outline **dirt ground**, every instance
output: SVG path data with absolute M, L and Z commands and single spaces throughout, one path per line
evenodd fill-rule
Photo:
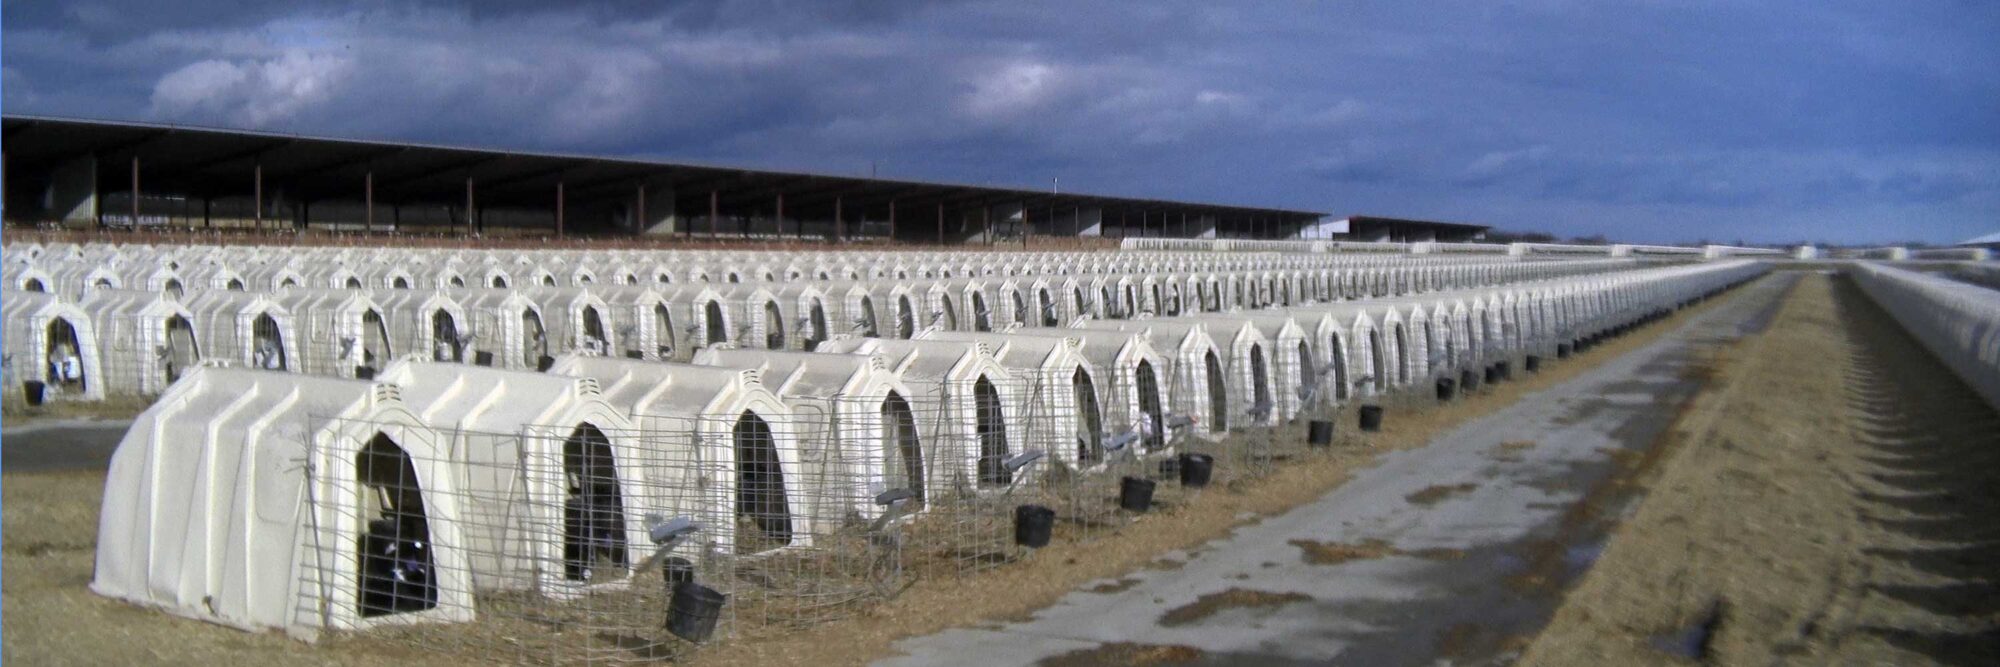
M 1642 504 L 1619 528 L 1602 556 L 1528 650 L 1520 664 L 1589 667 L 1636 664 L 1913 664 L 2000 665 L 2000 480 L 2000 418 L 1844 278 L 1813 274 L 1800 283 L 1767 332 L 1728 352 L 1716 379 L 1677 424 L 1673 450 Z
M 1175 564 L 1159 557 L 1226 535 L 1234 527 L 1282 512 L 1319 497 L 1385 452 L 1419 446 L 1438 434 L 1651 341 L 1712 301 L 1563 361 L 1545 364 L 1541 373 L 1516 373 L 1516 379 L 1441 406 L 1428 399 L 1429 386 L 1383 401 L 1389 410 L 1381 433 L 1356 434 L 1351 413 L 1338 416 L 1341 442 L 1326 454 L 1286 460 L 1269 476 L 1208 491 L 1088 543 L 1058 542 L 1023 559 L 971 577 L 919 580 L 898 598 L 849 617 L 804 629 L 750 636 L 702 650 L 680 662 L 695 665 L 850 665 L 888 655 L 897 639 L 1024 614 L 1047 605 L 1074 588 L 1143 568 Z M 328 665 L 484 664 L 494 656 L 419 650 L 407 644 L 384 645 L 367 635 L 341 637 L 308 646 L 271 633 L 247 633 L 114 602 L 89 593 L 97 514 L 104 478 L 103 472 L 9 474 L 0 479 L 0 513 L 4 513 L 4 660 L 21 664 Z M 1304 440 L 1303 423 L 1282 431 L 1280 437 Z

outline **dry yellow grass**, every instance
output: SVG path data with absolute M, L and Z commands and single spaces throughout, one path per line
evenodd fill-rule
M 1637 513 L 1619 528 L 1606 551 L 1525 654 L 1522 665 L 1587 666 L 1672 663 L 1690 659 L 1662 649 L 1673 644 L 1711 664 L 1999 664 L 2000 586 L 1995 584 L 1996 471 L 2000 419 L 1842 279 L 1816 275 L 1803 280 L 1766 333 L 1736 351 L 1677 426 L 1673 452 Z M 1689 630 L 1702 625 L 1713 631 L 1705 642 Z

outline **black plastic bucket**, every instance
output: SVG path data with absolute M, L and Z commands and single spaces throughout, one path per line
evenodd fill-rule
M 1500 380 L 1507 381 L 1512 381 L 1513 377 L 1512 370 L 1511 361 L 1507 360 L 1498 361 L 1496 365 L 1498 375 Z
M 1333 440 L 1335 424 L 1329 420 L 1313 420 L 1309 423 L 1308 444 L 1317 447 L 1330 446 Z
M 639 360 L 644 358 L 643 352 L 639 350 L 627 350 L 625 353 L 625 358 Z
M 694 581 L 694 565 L 690 560 L 680 557 L 667 557 L 662 564 L 662 575 L 667 589 L 671 592 L 681 584 Z
M 537 361 L 536 370 L 539 372 L 547 372 L 553 365 L 555 361 L 554 357 L 546 355 L 542 355 Z
M 1461 372 L 1458 384 L 1461 393 L 1468 395 L 1479 389 L 1481 375 L 1469 369 Z
M 1364 405 L 1359 408 L 1359 429 L 1365 432 L 1377 432 L 1381 430 L 1384 414 L 1383 407 L 1378 405 Z
M 1120 507 L 1125 510 L 1142 514 L 1150 509 L 1155 486 L 1155 481 L 1137 477 L 1127 476 L 1121 479 L 1121 491 L 1119 501 Z
M 1455 397 L 1457 382 L 1452 378 L 1438 378 L 1436 381 L 1436 397 L 1439 402 L 1446 402 Z
M 1487 366 L 1484 370 L 1484 382 L 1489 385 L 1496 384 L 1500 379 L 1500 370 L 1498 364 L 1493 364 Z
M 1039 548 L 1047 546 L 1051 539 L 1056 513 L 1053 509 L 1039 505 L 1028 504 L 1016 506 L 1015 521 L 1015 544 L 1026 547 Z
M 474 364 L 479 366 L 488 367 L 493 366 L 494 360 L 493 352 L 488 351 L 476 351 L 474 354 Z
M 355 368 L 355 373 L 356 379 L 367 380 L 372 380 L 376 374 L 376 369 L 365 366 Z
M 1191 453 L 1184 453 L 1179 456 L 1180 463 L 1179 478 L 1181 485 L 1185 487 L 1200 488 L 1208 485 L 1212 476 L 1213 466 L 1213 457 L 1207 454 Z
M 1556 349 L 1556 357 L 1559 359 L 1566 359 L 1571 355 L 1572 347 L 1570 343 L 1558 343 Z
M 1526 355 L 1524 358 L 1524 371 L 1531 373 L 1539 373 L 1541 358 L 1539 355 Z
M 32 406 L 39 406 L 43 404 L 45 399 L 45 383 L 31 380 L 23 382 L 24 396 L 27 405 Z
M 712 636 L 727 598 L 717 590 L 689 581 L 675 585 L 670 601 L 667 628 L 672 634 L 690 642 L 702 643 Z

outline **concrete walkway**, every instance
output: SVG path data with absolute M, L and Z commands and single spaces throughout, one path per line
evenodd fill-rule
M 103 470 L 107 468 L 112 454 L 132 423 L 131 419 L 98 420 L 94 419 L 66 419 L 41 421 L 19 426 L 8 426 L 0 430 L 0 471 L 14 473 L 83 470 Z
M 897 643 L 904 655 L 878 665 L 1078 665 L 1172 661 L 1193 664 L 1467 665 L 1504 662 L 1546 623 L 1570 583 L 1590 566 L 1607 532 L 1632 501 L 1629 486 L 1611 483 L 1635 469 L 1698 388 L 1688 372 L 1702 344 L 1730 339 L 1764 327 L 1795 276 L 1773 276 L 1724 297 L 1726 301 L 1650 344 L 1457 429 L 1418 449 L 1392 453 L 1323 498 L 1182 555 L 1179 569 L 1141 571 L 1116 581 L 1092 582 L 1024 621 L 938 633 Z

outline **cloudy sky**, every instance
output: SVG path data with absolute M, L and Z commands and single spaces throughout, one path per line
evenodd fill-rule
M 562 3 L 523 0 L 329 3 L 306 0 L 8 0 L 0 28 L 0 103 L 7 112 L 192 123 L 327 135 L 640 156 L 796 169 L 1041 188 L 1059 177 L 1065 190 L 1482 222 L 1512 229 L 1646 241 L 1955 241 L 2000 228 L 2000 2 L 1907 0 L 1331 2 L 961 2 L 740 0 Z

